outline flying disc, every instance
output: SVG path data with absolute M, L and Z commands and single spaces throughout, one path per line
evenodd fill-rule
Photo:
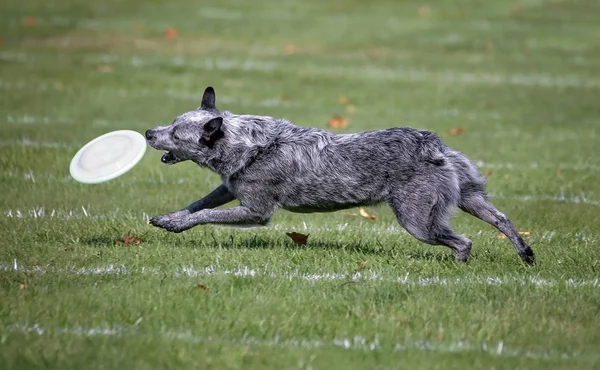
M 134 167 L 142 158 L 146 149 L 146 140 L 140 133 L 130 130 L 119 130 L 107 133 L 96 138 L 84 145 L 75 155 L 70 164 L 70 174 L 77 181 L 89 184 L 95 184 L 111 180 L 122 175 Z

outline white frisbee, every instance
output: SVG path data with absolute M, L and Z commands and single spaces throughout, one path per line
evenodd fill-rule
M 107 133 L 96 138 L 84 145 L 75 155 L 70 164 L 70 174 L 77 181 L 89 184 L 95 184 L 111 180 L 124 174 L 136 165 L 142 158 L 146 150 L 146 140 L 141 134 L 135 131 L 127 130 L 120 130 Z

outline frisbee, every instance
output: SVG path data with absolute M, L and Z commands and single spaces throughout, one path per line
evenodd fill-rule
M 146 149 L 146 140 L 140 133 L 130 130 L 120 130 L 107 133 L 96 138 L 84 145 L 75 155 L 70 164 L 70 174 L 77 181 L 82 183 L 93 184 L 104 182 L 111 180 L 122 175 L 134 167 L 142 158 Z

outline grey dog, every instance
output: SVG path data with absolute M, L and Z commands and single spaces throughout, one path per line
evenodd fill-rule
M 431 132 L 409 128 L 394 128 L 351 134 L 333 134 L 322 129 L 298 127 L 285 120 L 265 116 L 239 115 L 216 109 L 214 88 L 206 87 L 200 108 L 178 116 L 171 125 L 154 128 L 145 132 L 148 145 L 158 150 L 167 151 L 160 160 L 167 164 L 190 160 L 219 174 L 223 183 L 205 197 L 179 211 L 153 217 L 149 221 L 152 225 L 174 232 L 181 232 L 201 224 L 219 224 L 244 226 L 265 225 L 278 208 L 300 213 L 325 212 L 386 202 L 392 209 L 401 225 L 416 239 L 432 245 L 444 245 L 454 250 L 456 261 L 467 261 L 473 242 L 450 229 L 449 219 L 456 207 L 496 227 L 510 239 L 520 257 L 529 264 L 536 262 L 533 250 L 526 244 L 509 219 L 491 204 L 484 191 L 485 180 L 465 155 L 445 145 L 437 135 Z M 214 209 L 236 199 L 240 205 L 227 209 Z

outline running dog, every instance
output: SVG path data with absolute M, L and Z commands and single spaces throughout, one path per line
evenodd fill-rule
M 189 160 L 220 175 L 222 184 L 205 197 L 179 211 L 153 217 L 149 221 L 152 225 L 174 232 L 181 232 L 202 224 L 218 224 L 244 226 L 265 225 L 277 209 L 306 213 L 334 211 L 385 202 L 391 207 L 401 225 L 416 239 L 432 245 L 444 245 L 454 250 L 456 261 L 463 262 L 469 258 L 472 241 L 450 229 L 449 219 L 456 207 L 494 226 L 507 236 L 524 262 L 532 265 L 535 261 L 534 252 L 524 241 L 508 218 L 491 204 L 484 191 L 485 180 L 471 161 L 463 154 L 445 145 L 435 133 L 411 128 L 394 128 L 350 134 L 333 134 L 322 129 L 298 127 L 285 120 L 265 116 L 239 115 L 216 109 L 214 88 L 208 86 L 203 95 L 200 108 L 180 115 L 171 125 L 154 128 L 145 132 L 148 146 L 167 152 L 161 158 L 162 163 L 171 164 Z M 239 206 L 226 209 L 213 209 L 234 200 L 239 199 Z

